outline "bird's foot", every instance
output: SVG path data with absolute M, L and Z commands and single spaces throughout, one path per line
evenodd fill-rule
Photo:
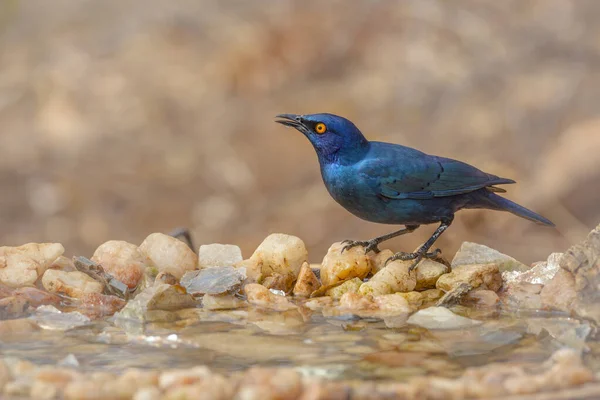
M 395 254 L 391 257 L 387 259 L 385 265 L 393 261 L 398 260 L 402 260 L 406 261 L 409 260 L 414 260 L 410 267 L 409 266 L 409 271 L 413 271 L 422 259 L 437 259 L 441 253 L 441 251 L 439 248 L 431 252 L 427 252 L 427 250 L 419 250 L 413 253 L 399 252 Z
M 380 250 L 378 247 L 379 241 L 372 239 L 374 240 L 364 241 L 345 240 L 340 243 L 345 244 L 345 245 L 342 249 L 342 253 L 345 251 L 350 249 L 354 247 L 361 246 L 365 248 L 365 254 L 371 251 L 375 252 L 376 254 L 380 252 Z

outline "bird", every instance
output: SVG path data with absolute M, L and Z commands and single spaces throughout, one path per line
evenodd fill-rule
M 517 183 L 513 180 L 484 172 L 466 163 L 453 159 L 427 154 L 416 149 L 397 144 L 368 140 L 354 123 L 343 117 L 329 113 L 305 114 L 277 114 L 275 122 L 296 129 L 308 139 L 316 152 L 323 181 L 331 197 L 353 215 L 369 222 L 392 225 L 403 225 L 402 229 L 368 240 L 344 240 L 342 252 L 357 246 L 363 246 L 366 252 L 380 253 L 379 245 L 384 241 L 413 232 L 422 225 L 440 223 L 430 238 L 413 252 L 398 252 L 387 259 L 386 264 L 395 260 L 412 260 L 409 270 L 413 271 L 422 259 L 437 259 L 442 250 L 429 251 L 435 242 L 452 224 L 456 212 L 462 209 L 483 209 L 506 211 L 541 225 L 555 226 L 550 220 L 497 194 L 507 191 L 497 186 Z

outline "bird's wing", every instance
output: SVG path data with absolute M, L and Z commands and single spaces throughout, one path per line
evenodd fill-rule
M 365 160 L 361 169 L 361 174 L 365 175 L 381 196 L 392 199 L 426 199 L 463 194 L 494 185 L 515 183 L 514 181 L 486 173 L 472 166 L 462 162 L 442 157 L 431 156 L 409 148 L 399 147 L 399 149 L 381 149 L 380 154 Z

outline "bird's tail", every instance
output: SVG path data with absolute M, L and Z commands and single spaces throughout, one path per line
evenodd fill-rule
M 513 214 L 529 220 L 538 224 L 548 226 L 555 226 L 554 223 L 540 215 L 514 202 L 489 191 L 482 192 L 483 198 L 481 199 L 484 204 L 484 207 L 496 210 L 507 211 Z

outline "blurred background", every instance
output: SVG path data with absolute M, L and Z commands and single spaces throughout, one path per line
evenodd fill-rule
M 370 238 L 396 229 L 359 220 L 334 203 L 323 186 L 314 150 L 300 133 L 272 123 L 276 113 L 332 112 L 352 119 L 370 139 L 401 143 L 431 153 L 463 160 L 496 175 L 517 179 L 518 185 L 505 186 L 511 198 L 555 221 L 557 229 L 543 228 L 509 214 L 474 210 L 460 212 L 454 226 L 437 242 L 449 258 L 463 241 L 481 242 L 530 264 L 583 239 L 600 218 L 600 0 L 475 0 L 339 1 L 301 0 L 255 1 L 189 0 L 102 0 L 1 0 L 0 11 L 0 245 L 48 241 L 63 242 L 69 255 L 90 255 L 99 244 L 112 238 L 140 243 L 148 233 L 189 226 L 197 243 L 232 243 L 240 245 L 247 258 L 267 234 L 280 231 L 304 238 L 312 261 L 318 263 L 333 240 Z M 412 250 L 432 233 L 434 225 L 389 243 L 393 250 Z

